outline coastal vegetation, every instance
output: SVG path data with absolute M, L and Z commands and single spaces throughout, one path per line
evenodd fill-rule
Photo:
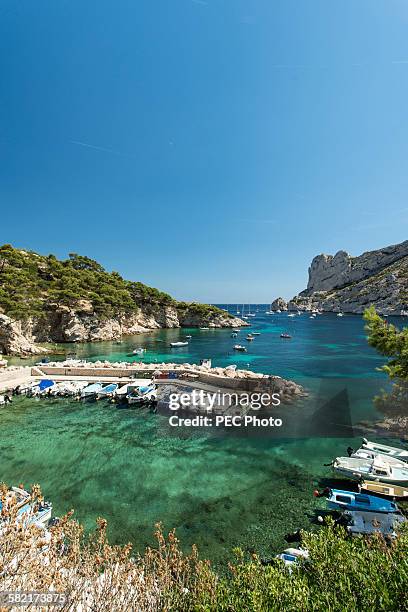
M 406 432 L 408 413 L 408 328 L 400 329 L 383 318 L 377 312 L 373 306 L 365 310 L 364 317 L 366 324 L 366 330 L 368 334 L 368 343 L 382 355 L 388 358 L 388 362 L 379 368 L 388 375 L 391 385 L 389 389 L 383 391 L 375 399 L 376 406 L 386 417 L 386 428 Z
M 86 535 L 82 526 L 74 519 L 71 511 L 50 528 L 48 536 L 35 526 L 16 521 L 17 508 L 6 501 L 7 486 L 1 485 L 0 498 L 3 504 L 0 543 L 0 591 L 36 591 L 64 593 L 67 601 L 59 608 L 65 610 L 90 609 L 96 610 L 183 611 L 214 611 L 237 612 L 282 610 L 286 612 L 339 610 L 353 612 L 357 610 L 374 611 L 407 610 L 408 568 L 408 530 L 403 528 L 396 539 L 388 542 L 379 535 L 366 538 L 349 536 L 343 527 L 336 526 L 330 521 L 315 533 L 302 532 L 302 546 L 309 551 L 309 559 L 301 561 L 289 571 L 279 559 L 262 560 L 255 554 L 247 555 L 237 548 L 223 576 L 216 572 L 208 560 L 202 560 L 194 545 L 189 553 L 183 552 L 173 530 L 166 537 L 160 524 L 156 526 L 156 546 L 145 550 L 144 555 L 133 555 L 131 545 L 112 546 L 107 539 L 107 522 L 99 517 L 93 534 Z M 32 488 L 32 500 L 42 500 L 39 486 Z
M 137 312 L 141 306 L 148 305 L 172 306 L 183 312 L 189 309 L 201 315 L 226 314 L 219 309 L 211 305 L 179 303 L 168 294 L 139 282 L 126 281 L 118 272 L 108 272 L 96 261 L 85 256 L 70 252 L 68 260 L 58 260 L 54 255 L 42 256 L 30 251 L 16 249 L 7 244 L 0 247 L 0 312 L 16 319 L 23 320 L 33 316 L 38 317 L 57 307 L 67 307 L 77 311 L 92 312 L 100 318 L 105 318 Z

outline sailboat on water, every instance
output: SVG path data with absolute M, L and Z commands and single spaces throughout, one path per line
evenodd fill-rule
M 249 303 L 247 316 L 250 317 L 255 317 L 256 315 L 255 313 L 251 313 L 251 306 Z
M 270 305 L 270 309 L 264 313 L 267 315 L 273 315 L 274 313 L 272 309 L 272 302 Z

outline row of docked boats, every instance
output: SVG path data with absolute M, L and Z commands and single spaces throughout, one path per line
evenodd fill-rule
M 361 448 L 355 450 L 348 448 L 348 457 L 339 457 L 335 458 L 331 465 L 337 473 L 355 480 L 359 480 L 379 482 L 394 485 L 408 485 L 408 450 L 370 442 L 364 438 Z
M 363 438 L 361 447 L 355 450 L 349 446 L 346 457 L 337 457 L 331 464 L 335 472 L 351 479 L 357 482 L 357 491 L 333 488 L 327 488 L 321 493 L 315 491 L 316 497 L 326 497 L 328 508 L 340 512 L 340 517 L 337 522 L 343 525 L 351 535 L 369 535 L 377 533 L 390 537 L 395 537 L 399 525 L 407 520 L 398 507 L 397 501 L 408 500 L 408 450 L 369 441 Z
M 94 400 L 109 399 L 120 403 L 125 402 L 129 404 L 152 404 L 156 402 L 157 398 L 157 390 L 156 386 L 151 379 L 142 380 L 124 384 L 95 382 L 90 383 L 86 381 L 66 381 L 58 382 L 48 379 L 42 379 L 41 381 L 33 382 L 15 390 L 15 394 L 24 394 L 30 397 L 72 397 L 85 400 Z

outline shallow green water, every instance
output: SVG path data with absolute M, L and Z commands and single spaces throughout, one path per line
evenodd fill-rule
M 139 550 L 151 542 L 155 522 L 161 520 L 167 529 L 175 526 L 184 546 L 197 543 L 202 553 L 218 563 L 224 563 L 235 545 L 269 556 L 284 545 L 283 534 L 300 527 L 308 527 L 314 510 L 325 505 L 312 497 L 312 490 L 332 473 L 323 464 L 345 451 L 348 444 L 357 445 L 356 440 L 332 437 L 273 439 L 245 431 L 176 429 L 169 426 L 167 417 L 105 403 L 83 403 L 59 399 L 42 401 L 18 397 L 11 406 L 1 409 L 1 479 L 11 484 L 39 482 L 47 498 L 52 499 L 57 516 L 74 507 L 78 519 L 90 528 L 98 516 L 107 517 L 114 542 L 132 541 Z M 146 359 L 153 361 L 198 361 L 199 357 L 212 356 L 214 364 L 250 364 L 251 369 L 289 376 L 305 385 L 311 392 L 302 410 L 306 411 L 346 388 L 353 422 L 376 416 L 370 399 L 386 381 L 374 368 L 382 362 L 365 343 L 362 320 L 358 317 L 345 317 L 339 320 L 329 315 L 316 322 L 304 316 L 293 322 L 278 316 L 272 322 L 259 314 L 252 327 L 262 332 L 245 355 L 232 355 L 230 332 L 225 330 L 206 332 L 195 331 L 187 353 L 177 354 L 168 347 L 169 338 L 181 337 L 189 332 L 176 330 L 130 339 L 124 344 L 107 343 L 77 347 L 77 353 L 97 358 L 124 359 L 132 347 L 145 345 L 150 349 Z M 291 342 L 282 342 L 279 337 L 280 330 L 289 328 L 294 337 Z

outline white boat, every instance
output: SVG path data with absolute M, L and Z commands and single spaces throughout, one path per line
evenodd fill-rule
M 140 347 L 138 348 L 133 350 L 133 354 L 139 355 L 143 355 L 146 351 L 146 349 L 144 348 Z
M 233 350 L 241 352 L 247 352 L 247 351 L 246 347 L 237 344 L 233 346 Z
M 357 457 L 337 457 L 332 464 L 334 470 L 339 473 L 353 479 L 359 479 L 379 481 L 396 484 L 404 484 L 408 483 L 408 465 L 401 466 L 391 465 L 387 463 L 378 456 L 373 460 Z
M 372 451 L 380 453 L 384 455 L 396 457 L 403 460 L 408 461 L 408 450 L 395 447 L 389 446 L 382 444 L 368 441 L 366 438 L 363 438 L 362 444 L 362 448 L 373 450 Z
M 286 316 L 290 317 L 294 317 L 297 316 L 293 313 L 291 313 Z
M 253 332 L 249 335 L 255 336 L 253 337 L 261 335 L 261 332 Z
M 103 398 L 112 397 L 115 393 L 118 387 L 118 384 L 114 383 L 105 386 L 99 391 L 96 394 L 96 398 L 99 399 Z
M 99 382 L 90 385 L 84 388 L 81 393 L 81 398 L 85 399 L 89 399 L 95 397 L 98 392 L 102 389 L 103 385 Z
M 231 337 L 234 338 L 236 338 L 238 336 L 237 332 L 233 332 L 232 334 L 231 332 Z
M 254 340 L 254 336 L 252 334 L 248 334 L 246 338 L 247 341 L 252 341 Z
M 337 313 L 337 317 L 343 317 L 344 316 L 342 312 L 338 312 L 340 313 Z
M 199 330 L 206 331 L 210 330 L 209 329 L 209 327 L 199 327 Z
M 183 342 L 184 341 L 180 341 L 178 342 L 171 342 L 170 345 L 173 348 L 188 346 L 188 342 L 187 341 Z
M 135 387 L 132 392 L 127 395 L 127 399 L 129 404 L 135 404 L 142 405 L 146 404 L 153 403 L 157 400 L 157 389 L 155 385 L 150 385 L 144 386 Z
M 282 310 L 278 309 L 277 308 L 276 313 L 281 313 L 281 311 Z
M 396 513 L 382 513 L 358 511 L 347 511 L 343 513 L 345 517 L 349 521 L 349 525 L 346 527 L 348 532 L 354 535 L 360 534 L 369 535 L 377 533 L 380 533 L 384 536 L 396 537 L 396 530 L 402 523 L 406 521 L 405 517 Z
M 393 456 L 389 455 L 385 455 L 376 451 L 369 449 L 364 448 L 360 448 L 354 452 L 349 456 L 354 457 L 359 457 L 364 459 L 373 460 L 378 459 L 386 464 L 407 468 L 407 464 L 402 460 Z

